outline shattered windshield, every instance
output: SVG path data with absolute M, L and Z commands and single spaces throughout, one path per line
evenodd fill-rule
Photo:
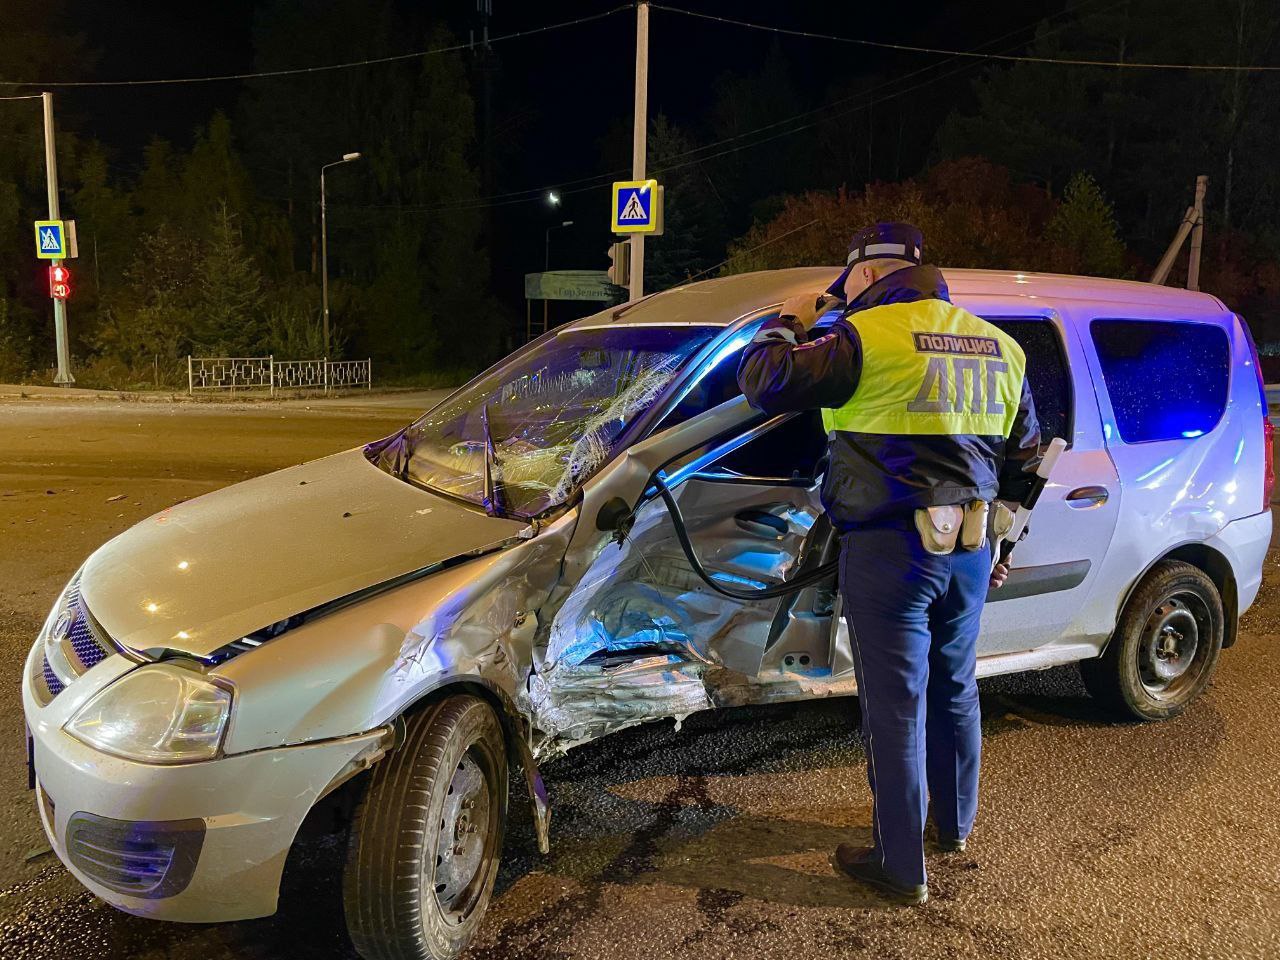
M 624 429 L 662 393 L 683 362 L 720 332 L 714 327 L 633 327 L 567 330 L 510 358 L 419 419 L 407 431 L 397 458 L 405 475 L 417 483 L 484 505 L 495 513 L 531 517 L 565 501 L 574 489 L 610 457 Z

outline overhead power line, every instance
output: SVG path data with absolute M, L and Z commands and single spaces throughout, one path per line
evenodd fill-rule
M 652 3 L 652 9 L 680 14 L 693 18 L 711 21 L 783 35 L 838 42 L 895 51 L 1006 62 L 1153 70 L 1206 71 L 1236 73 L 1265 72 L 1280 72 L 1280 65 L 1257 65 L 1172 63 L 1044 57 L 1028 55 L 997 54 L 920 46 L 825 34 L 779 27 Z
M 690 283 L 722 267 L 735 260 L 740 259 L 776 242 L 786 238 L 819 222 L 819 218 L 814 218 L 777 236 L 761 242 L 745 250 L 738 251 L 716 264 L 686 278 L 682 283 Z
M 817 127 L 827 122 L 848 117 L 878 103 L 889 101 L 963 72 L 972 65 L 972 61 L 905 87 L 904 82 L 939 69 L 955 58 L 951 57 L 895 77 L 870 88 L 755 128 L 664 157 L 653 164 L 652 175 L 662 174 L 765 144 Z M 565 196 L 601 189 L 613 180 L 630 172 L 628 166 L 568 181 L 561 181 L 523 190 L 427 205 L 394 205 L 338 204 L 349 208 L 394 210 L 399 213 L 424 213 L 481 209 L 533 202 L 542 199 L 548 190 L 554 189 Z M 1079 13 L 1106 0 L 1082 0 L 1047 19 Z M 1032 25 L 1012 30 L 979 45 L 976 50 L 994 46 L 1036 25 Z M 1070 25 L 1063 23 L 1047 31 L 1045 36 L 1059 32 Z M 748 140 L 758 134 L 780 129 L 785 128 L 769 136 Z M 808 123 L 798 123 L 813 117 L 818 119 Z M 848 110 L 837 109 L 852 104 Z
M 97 81 L 19 81 L 0 79 L 0 86 L 30 86 L 44 89 L 63 88 L 92 88 L 189 84 L 246 80 L 314 74 L 403 61 L 470 49 L 474 47 L 473 43 L 467 42 L 402 54 L 318 66 L 229 74 L 174 78 Z M 632 4 L 623 4 L 602 12 L 566 21 L 488 38 L 490 44 L 546 33 L 603 19 L 632 8 Z

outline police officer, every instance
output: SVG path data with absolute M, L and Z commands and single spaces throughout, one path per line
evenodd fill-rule
M 963 851 L 976 815 L 980 752 L 980 717 L 975 675 L 978 623 L 988 588 L 1001 586 L 1008 571 L 1002 564 L 992 569 L 992 552 L 974 533 L 993 499 L 1023 500 L 1039 458 L 1039 430 L 1024 372 L 1025 354 L 1009 335 L 951 303 L 941 271 L 922 264 L 923 235 L 910 223 L 878 223 L 853 235 L 845 270 L 826 292 L 847 304 L 838 320 L 820 337 L 809 333 L 823 307 L 816 292 L 791 298 L 745 349 L 737 379 L 752 406 L 771 414 L 821 408 L 831 455 L 822 490 L 823 505 L 841 537 L 840 588 L 854 659 L 872 797 L 872 847 L 838 846 L 832 861 L 838 870 L 901 903 L 923 903 L 927 898 L 923 836 L 929 800 L 941 850 Z

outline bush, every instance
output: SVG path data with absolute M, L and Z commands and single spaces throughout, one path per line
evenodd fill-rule
M 861 194 L 812 192 L 787 198 L 779 215 L 766 222 L 757 222 L 741 240 L 731 246 L 726 274 L 804 265 L 843 264 L 852 231 L 877 221 L 904 220 L 919 226 L 925 237 L 925 259 L 940 266 L 972 268 L 1073 271 L 1062 257 L 1086 242 L 1091 251 L 1100 238 L 1108 242 L 1105 227 L 1109 221 L 1114 244 L 1114 221 L 1096 188 L 1078 185 L 1061 205 L 1039 188 L 1014 183 L 1008 171 L 981 158 L 968 157 L 939 163 L 921 178 L 894 183 L 872 183 Z M 1118 273 L 1123 264 L 1123 249 L 1106 245 L 1106 263 L 1089 261 L 1088 266 L 1104 266 Z

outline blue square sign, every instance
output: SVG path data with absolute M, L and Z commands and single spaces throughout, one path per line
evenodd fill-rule
M 36 256 L 41 259 L 63 259 L 67 258 L 65 236 L 64 221 L 60 220 L 35 221 Z
M 658 233 L 661 219 L 660 196 L 657 180 L 615 182 L 613 186 L 612 229 L 614 233 Z

